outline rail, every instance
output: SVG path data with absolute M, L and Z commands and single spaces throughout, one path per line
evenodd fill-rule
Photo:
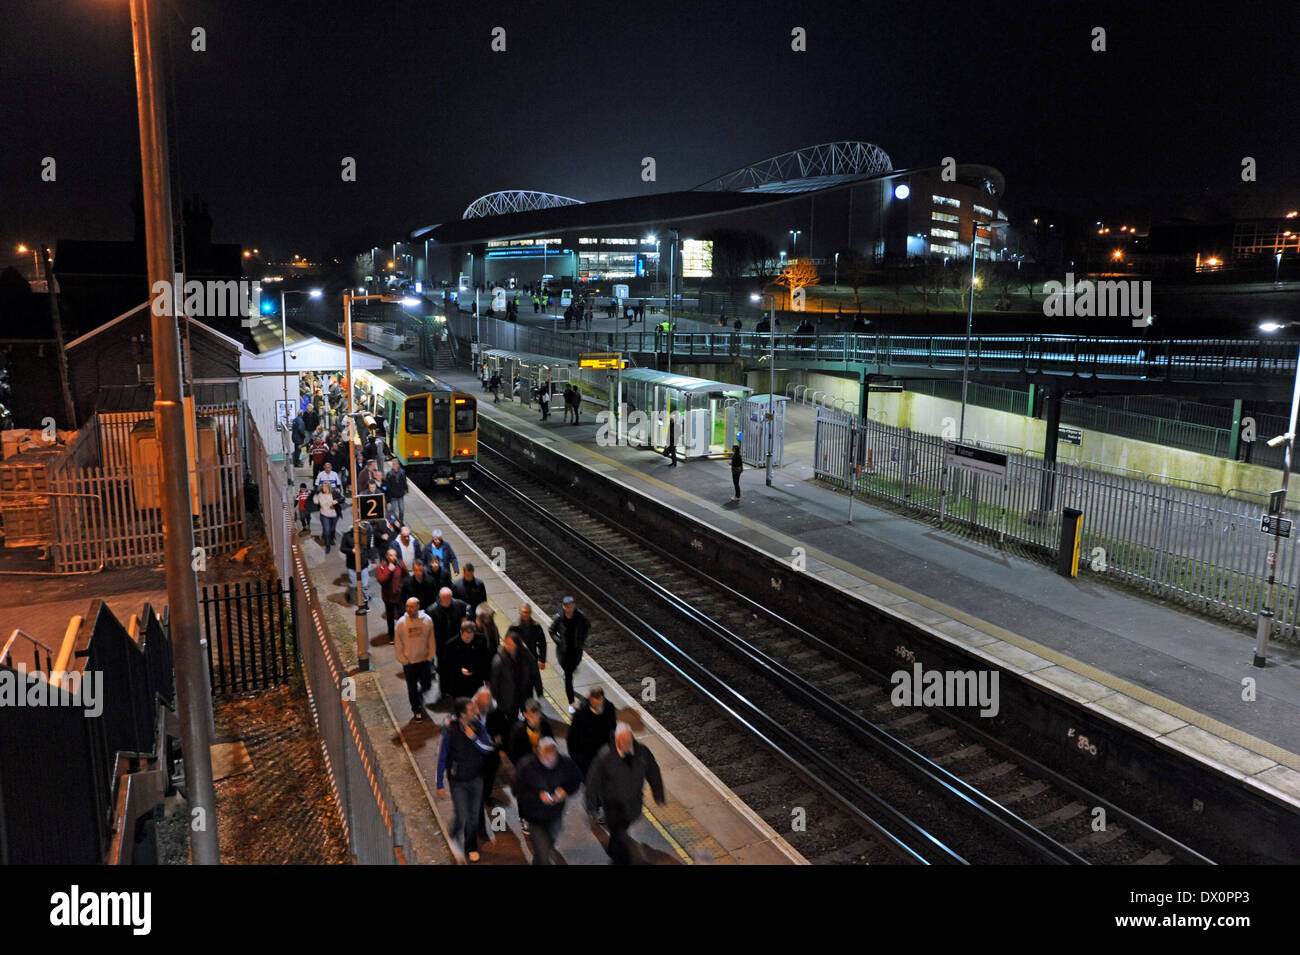
M 944 769 L 816 687 L 778 661 L 717 622 L 601 546 L 577 532 L 509 484 L 486 471 L 480 463 L 479 472 L 488 476 L 496 493 L 507 496 L 536 516 L 537 521 L 595 555 L 603 566 L 611 568 L 657 600 L 669 604 L 780 687 L 871 748 L 934 788 L 961 811 L 969 812 L 1032 851 L 1039 860 L 1055 863 L 1083 863 L 1083 858 L 1027 823 L 979 790 Z M 724 687 L 729 700 L 718 700 L 726 705 L 748 707 L 765 720 L 771 720 L 734 689 Z M 698 670 L 704 670 L 664 637 L 659 639 Z M 886 808 L 873 794 L 872 805 Z M 467 495 L 481 499 L 477 492 L 467 488 Z M 915 829 L 916 824 L 900 814 L 908 826 Z M 724 583 L 709 581 L 731 592 Z M 724 685 L 709 673 L 707 679 Z M 935 836 L 924 833 L 926 839 L 933 841 Z M 493 448 L 479 446 L 493 455 Z

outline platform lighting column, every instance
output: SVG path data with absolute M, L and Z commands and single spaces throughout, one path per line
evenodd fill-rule
M 772 487 L 773 463 L 774 423 L 775 352 L 775 295 L 770 297 L 771 307 L 769 326 L 769 405 L 767 425 L 766 470 L 766 486 Z
M 962 391 L 958 443 L 964 442 L 964 425 L 967 403 L 970 348 L 971 342 L 976 274 L 977 244 L 978 227 L 985 227 L 991 229 L 1005 228 L 1006 220 L 984 222 L 972 218 L 972 231 L 971 254 L 972 263 L 970 292 L 963 358 Z
M 160 454 L 164 528 L 165 567 L 179 719 L 185 765 L 185 795 L 191 812 L 190 855 L 192 864 L 211 865 L 219 864 L 218 818 L 216 814 L 211 752 L 213 711 L 207 662 L 200 631 L 197 580 L 191 565 L 194 547 L 193 516 L 187 460 L 186 412 L 183 400 L 179 332 L 174 305 L 182 299 L 174 289 L 165 308 L 150 308 L 155 384 L 154 411 Z M 172 219 L 162 71 L 157 59 L 162 46 L 158 6 L 149 0 L 131 0 L 130 7 L 135 59 L 148 269 L 151 290 L 161 282 L 166 289 L 175 282 Z
M 361 545 L 358 493 L 359 474 L 351 473 L 352 499 L 351 505 L 353 522 L 354 548 L 353 558 L 356 575 L 356 598 L 355 627 L 358 670 L 364 672 L 370 669 L 368 648 L 367 609 L 362 609 L 365 605 L 362 553 L 364 549 Z M 355 417 L 355 393 L 352 371 L 352 333 L 351 304 L 354 296 L 344 293 L 345 324 L 345 370 L 349 415 L 349 424 L 347 430 L 349 438 L 349 471 L 356 472 L 355 462 L 357 439 Z M 360 301 L 382 296 L 363 295 L 354 297 Z
M 1292 464 L 1298 412 L 1300 408 L 1300 350 L 1298 350 L 1296 372 L 1287 433 L 1268 441 L 1270 447 L 1285 442 L 1281 487 L 1281 501 L 1277 509 L 1272 550 L 1267 568 L 1267 578 L 1268 588 L 1264 604 L 1258 615 L 1256 642 L 1253 665 L 1260 668 L 1264 667 L 1274 619 L 1273 604 L 1276 592 L 1276 570 L 1281 561 L 1281 521 L 1286 515 L 1286 496 Z M 1300 322 L 1292 321 L 1285 323 L 1268 322 L 1260 324 L 1262 329 L 1269 332 L 1296 325 Z

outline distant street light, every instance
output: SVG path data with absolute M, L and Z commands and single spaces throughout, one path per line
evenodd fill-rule
M 971 262 L 972 260 L 970 294 L 963 360 L 962 395 L 958 442 L 964 441 L 964 422 L 967 403 L 969 362 L 975 292 L 978 287 L 976 271 L 978 227 L 985 227 L 991 230 L 1006 228 L 1008 224 L 1007 220 L 983 221 L 972 219 Z
M 1268 590 L 1265 602 L 1258 615 L 1256 644 L 1253 665 L 1257 667 L 1264 667 L 1268 643 L 1271 636 L 1273 613 L 1271 609 L 1275 595 L 1276 573 L 1281 547 L 1281 520 L 1286 514 L 1286 495 L 1293 458 L 1294 442 L 1297 425 L 1297 413 L 1300 409 L 1300 351 L 1298 349 L 1296 371 L 1287 434 L 1268 440 L 1269 446 L 1274 447 L 1285 442 L 1281 485 L 1275 518 L 1273 549 L 1267 558 Z M 1297 320 L 1283 323 L 1268 321 L 1259 324 L 1261 331 L 1271 332 L 1300 324 Z
M 801 234 L 801 230 L 787 230 L 792 237 L 792 256 L 797 255 L 797 239 L 799 234 Z
M 838 287 L 838 260 L 840 255 L 839 251 L 834 254 L 835 269 L 834 274 L 834 285 Z
M 1276 264 L 1275 269 L 1275 284 L 1279 284 L 1280 272 L 1280 263 L 1282 259 L 1282 252 L 1278 251 L 1275 255 Z

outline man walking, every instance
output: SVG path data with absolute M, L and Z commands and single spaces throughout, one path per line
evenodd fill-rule
M 591 766 L 586 782 L 586 808 L 593 817 L 600 808 L 605 809 L 605 820 L 610 834 L 606 850 L 615 864 L 631 864 L 631 841 L 628 836 L 628 829 L 642 814 L 644 785 L 649 783 L 657 805 L 664 806 L 666 799 L 661 775 L 657 762 L 649 749 L 635 740 L 632 728 L 627 723 L 619 723 L 616 728 L 613 745 L 604 747 Z
M 402 468 L 398 459 L 394 458 L 391 463 L 391 467 L 383 482 L 382 487 L 388 506 L 388 515 L 396 517 L 398 521 L 405 521 L 404 499 L 409 490 L 409 484 L 407 476 Z M 409 561 L 407 567 L 411 565 Z
M 421 609 L 417 598 L 411 597 L 406 602 L 406 612 L 396 624 L 394 641 L 396 658 L 403 667 L 414 723 L 427 721 L 423 698 L 432 685 L 432 669 L 431 662 L 435 656 L 432 621 Z
M 451 838 L 462 844 L 469 862 L 479 862 L 480 856 L 478 849 L 479 820 L 482 812 L 484 772 L 487 757 L 495 752 L 495 747 L 478 717 L 477 706 L 471 698 L 460 698 L 455 701 L 454 718 L 443 730 L 437 765 L 436 784 L 438 798 L 447 798 L 446 780 L 450 781 L 454 810 Z
M 548 634 L 557 647 L 556 657 L 565 675 L 565 690 L 570 714 L 575 713 L 573 675 L 580 663 L 590 628 L 589 620 L 576 606 L 575 598 L 567 596 L 563 599 L 561 612 L 556 615 L 551 624 Z
M 572 390 L 572 400 L 573 422 L 575 425 L 579 424 L 580 408 L 582 401 L 582 395 L 579 387 L 575 385 Z
M 527 823 L 527 831 L 533 854 L 532 865 L 552 865 L 552 855 L 562 827 L 564 810 L 569 797 L 576 793 L 584 780 L 575 760 L 560 753 L 555 740 L 548 736 L 539 741 L 536 754 L 524 758 L 517 769 L 515 787 L 520 817 Z
M 492 661 L 490 671 L 490 684 L 504 718 L 513 723 L 517 718 L 522 705 L 529 699 L 542 694 L 542 682 L 536 660 L 528 649 L 520 644 L 517 630 L 512 627 L 507 630 L 500 647 Z
M 670 411 L 668 414 L 668 430 L 666 454 L 671 460 L 670 467 L 677 467 L 676 432 L 676 414 Z
M 593 687 L 586 700 L 582 701 L 573 717 L 567 738 L 568 750 L 585 777 L 600 750 L 613 743 L 617 719 L 615 708 L 607 702 L 602 687 Z
M 532 610 L 530 605 L 525 605 L 520 608 L 519 619 L 516 623 L 514 628 L 518 631 L 519 643 L 531 651 L 538 663 L 539 669 L 544 670 L 546 666 L 547 650 L 547 643 L 543 629 L 532 617 Z
M 460 580 L 453 586 L 453 592 L 456 597 L 466 603 L 471 613 L 476 612 L 476 608 L 487 600 L 486 588 L 482 581 L 476 579 L 474 564 L 466 562 Z

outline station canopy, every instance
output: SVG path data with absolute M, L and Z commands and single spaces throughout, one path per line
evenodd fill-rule
M 535 366 L 572 367 L 578 364 L 577 360 L 524 352 L 513 351 L 504 349 L 490 349 L 483 352 L 484 357 L 517 362 L 527 366 Z
M 743 385 L 696 378 L 667 372 L 644 368 L 636 368 L 623 371 L 622 376 L 624 383 L 635 382 L 644 382 L 650 385 L 671 389 L 684 394 L 692 395 L 724 392 L 750 394 L 753 389 Z

